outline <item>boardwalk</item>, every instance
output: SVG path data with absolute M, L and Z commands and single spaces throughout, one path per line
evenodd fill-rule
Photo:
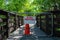
M 28 35 L 24 35 L 24 27 L 22 26 L 12 33 L 10 35 L 7 40 L 60 40 L 60 38 L 54 37 L 44 37 L 47 36 L 44 32 L 37 27 L 33 25 L 30 26 L 33 26 L 29 28 L 31 29 L 30 32 L 32 34 Z

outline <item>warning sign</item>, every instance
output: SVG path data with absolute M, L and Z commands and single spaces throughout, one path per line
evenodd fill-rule
M 31 24 L 35 24 L 36 22 L 36 17 L 32 16 L 25 16 L 24 19 L 24 24 L 28 24 L 26 23 Z

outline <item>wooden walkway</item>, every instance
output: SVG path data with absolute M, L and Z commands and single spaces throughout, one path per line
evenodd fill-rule
M 46 34 L 37 27 L 35 27 L 34 25 L 32 25 L 33 27 L 30 27 L 31 30 L 31 35 L 24 35 L 24 27 L 22 26 L 19 28 L 17 30 L 10 34 L 10 35 L 7 40 L 60 40 L 60 38 L 57 38 L 57 37 L 43 37 L 43 36 L 46 36 Z M 41 37 L 42 36 L 42 37 Z

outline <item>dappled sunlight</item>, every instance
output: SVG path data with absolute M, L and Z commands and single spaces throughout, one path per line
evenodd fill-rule
M 28 1 L 30 4 L 33 3 L 34 0 L 28 0 Z
M 24 37 L 22 36 L 15 36 L 12 38 L 18 39 Z
M 60 37 L 60 0 L 0 0 L 0 40 L 59 40 L 60 38 L 57 37 Z

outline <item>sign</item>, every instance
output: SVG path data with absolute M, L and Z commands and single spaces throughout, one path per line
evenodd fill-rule
M 32 16 L 25 16 L 24 19 L 24 24 L 28 24 L 26 23 L 31 24 L 35 24 L 36 22 L 36 17 Z

